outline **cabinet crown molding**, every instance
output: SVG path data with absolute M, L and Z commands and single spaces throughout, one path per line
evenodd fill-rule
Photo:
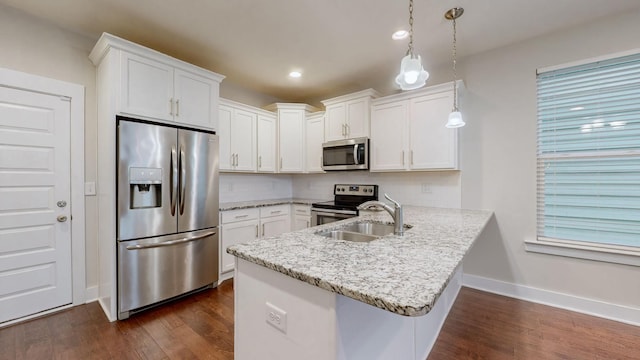
M 404 100 L 426 95 L 434 94 L 443 92 L 452 91 L 453 87 L 452 82 L 443 83 L 430 86 L 415 90 L 401 92 L 382 97 L 372 100 L 372 105 L 377 105 L 395 101 Z M 460 93 L 464 91 L 465 87 L 463 80 L 456 80 L 456 84 L 458 91 L 458 96 L 460 97 Z
M 273 103 L 262 108 L 269 111 L 286 110 L 303 110 L 309 113 L 315 112 L 319 111 L 319 109 L 307 104 L 301 103 Z
M 157 51 L 129 41 L 108 33 L 104 32 L 99 39 L 90 53 L 89 58 L 96 67 L 100 64 L 110 49 L 116 49 L 121 50 L 141 56 L 153 59 L 161 58 L 162 60 L 171 62 L 172 66 L 210 78 L 221 83 L 225 76 L 189 63 L 175 58 Z
M 369 97 L 373 99 L 380 97 L 380 93 L 373 89 L 369 88 L 364 90 L 353 93 L 351 93 L 332 98 L 320 101 L 325 107 L 337 103 L 358 99 L 365 97 Z

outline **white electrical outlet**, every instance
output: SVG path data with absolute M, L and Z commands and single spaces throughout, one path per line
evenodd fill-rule
M 430 184 L 426 183 L 422 183 L 421 186 L 421 192 L 425 194 L 430 194 L 432 192 Z
M 273 305 L 266 301 L 265 314 L 265 318 L 267 323 L 286 334 L 287 330 L 287 313 L 283 310 Z

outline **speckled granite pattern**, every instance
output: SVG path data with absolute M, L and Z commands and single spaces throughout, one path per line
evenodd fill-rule
M 367 243 L 334 240 L 314 234 L 320 230 L 334 228 L 354 222 L 369 221 L 388 223 L 393 222 L 388 212 L 361 212 L 361 216 L 354 218 L 229 247 L 227 252 L 240 258 L 263 266 L 329 291 L 343 295 L 400 315 L 419 316 L 428 313 L 444 290 L 457 267 L 493 214 L 492 211 L 431 208 L 404 206 L 405 224 L 414 226 L 401 237 L 391 234 Z
M 295 198 L 286 198 L 282 199 L 257 200 L 251 201 L 237 202 L 221 203 L 219 206 L 220 211 L 225 211 L 260 207 L 271 206 L 285 204 L 291 204 L 310 205 L 315 202 L 328 201 L 326 200 L 309 199 Z

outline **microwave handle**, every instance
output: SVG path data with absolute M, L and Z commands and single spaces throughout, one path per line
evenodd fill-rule
M 354 144 L 354 148 L 353 153 L 354 164 L 359 165 L 360 165 L 358 161 L 358 148 L 359 144 Z

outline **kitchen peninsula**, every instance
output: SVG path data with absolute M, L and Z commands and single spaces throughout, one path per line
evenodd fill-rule
M 235 359 L 426 359 L 442 324 L 460 289 L 462 274 L 462 260 L 491 217 L 493 212 L 484 211 L 404 206 L 405 224 L 411 226 L 403 236 L 389 235 L 365 243 L 330 239 L 315 233 L 359 222 L 392 222 L 388 212 L 363 211 L 359 217 L 233 246 L 228 249 L 229 253 L 236 256 L 235 297 Z

